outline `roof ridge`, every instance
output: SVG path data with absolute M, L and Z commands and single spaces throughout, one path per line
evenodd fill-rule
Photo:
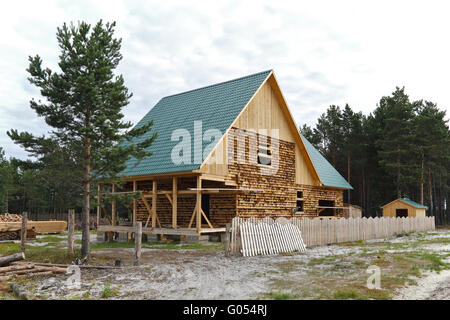
M 166 96 L 165 96 L 159 100 L 161 100 L 166 98 L 175 96 L 188 93 L 191 92 L 207 88 L 231 82 L 258 75 L 268 72 L 273 72 L 273 69 L 270 69 L 263 71 L 248 75 L 225 81 L 220 82 L 213 84 L 197 88 L 189 90 L 174 94 Z

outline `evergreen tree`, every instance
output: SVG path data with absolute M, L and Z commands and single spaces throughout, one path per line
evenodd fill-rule
M 405 93 L 403 88 L 397 88 L 390 96 L 386 96 L 381 99 L 378 108 L 385 112 L 384 126 L 380 128 L 381 137 L 377 142 L 379 147 L 380 165 L 393 177 L 397 192 L 397 197 L 400 198 L 407 189 L 408 184 L 415 178 L 413 172 L 413 165 L 411 162 L 411 154 L 413 151 L 413 138 L 414 140 L 413 127 L 414 107 Z
M 89 256 L 90 251 L 89 238 L 89 222 L 91 186 L 98 178 L 116 184 L 120 178 L 119 173 L 125 169 L 125 162 L 131 157 L 141 159 L 152 154 L 147 151 L 157 134 L 148 139 L 142 139 L 137 143 L 128 143 L 151 129 L 152 122 L 139 128 L 130 129 L 133 124 L 123 121 L 122 107 L 127 106 L 132 95 L 125 86 L 123 77 L 114 75 L 114 71 L 123 57 L 120 52 L 121 40 L 113 38 L 115 23 L 105 23 L 100 20 L 91 30 L 91 26 L 83 21 L 77 25 L 64 25 L 57 29 L 57 40 L 61 51 L 59 62 L 60 74 L 42 66 L 42 61 L 39 56 L 29 57 L 29 81 L 39 88 L 44 101 L 31 99 L 29 106 L 53 128 L 48 137 L 36 137 L 29 133 L 11 130 L 7 133 L 15 142 L 21 145 L 28 151 L 41 158 L 48 154 L 48 148 L 56 143 L 72 159 L 68 168 L 81 178 L 79 186 L 82 194 L 82 257 Z

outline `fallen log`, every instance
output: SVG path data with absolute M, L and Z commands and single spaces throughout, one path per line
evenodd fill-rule
M 9 265 L 12 262 L 19 261 L 25 259 L 25 254 L 22 252 L 14 254 L 13 255 L 5 256 L 0 257 L 0 267 L 3 266 Z
M 18 265 L 13 265 L 5 267 L 0 267 L 0 274 L 15 271 L 27 269 L 32 269 L 36 266 L 32 264 L 16 264 Z
M 75 265 L 77 266 L 82 269 L 82 268 L 91 269 L 120 269 L 123 267 L 115 266 L 95 265 Z M 46 263 L 34 262 L 32 263 L 38 266 L 50 266 L 66 268 L 71 265 L 69 264 L 58 264 Z M 17 264 L 22 264 L 25 262 L 13 262 L 12 264 L 19 265 Z

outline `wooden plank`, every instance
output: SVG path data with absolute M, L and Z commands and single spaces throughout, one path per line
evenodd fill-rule
M 27 212 L 23 212 L 22 214 L 21 231 L 21 252 L 25 253 L 26 245 L 25 247 L 27 232 Z
M 132 216 L 133 214 L 132 220 L 133 226 L 136 226 L 137 218 L 137 199 L 134 198 L 133 200 L 133 204 L 132 211 L 133 209 Z M 137 181 L 133 181 L 133 192 L 136 192 L 137 190 Z
M 196 192 L 196 209 L 197 207 L 196 224 L 197 232 L 200 236 L 201 230 L 201 206 L 201 192 L 202 191 L 198 190 Z M 197 189 L 201 189 L 202 187 L 202 181 L 200 176 L 198 176 L 197 179 Z
M 155 180 L 153 180 L 152 187 L 152 228 L 155 228 L 156 226 L 156 219 L 157 201 L 157 181 Z
M 70 209 L 68 213 L 68 253 L 69 255 L 73 255 L 74 253 L 73 244 L 74 246 L 74 241 L 73 237 L 75 224 L 74 211 L 73 209 Z
M 178 196 L 178 181 L 177 177 L 173 177 L 173 187 L 172 191 L 173 195 L 172 208 L 172 226 L 175 230 L 177 227 L 177 212 L 178 206 L 177 202 Z
M 206 215 L 202 209 L 201 208 L 201 213 L 202 215 L 205 219 L 210 228 L 212 229 L 213 227 Z
M 140 221 L 136 223 L 135 230 L 135 244 L 134 261 L 134 265 L 137 266 L 140 264 L 141 258 L 141 252 L 142 232 L 142 222 Z

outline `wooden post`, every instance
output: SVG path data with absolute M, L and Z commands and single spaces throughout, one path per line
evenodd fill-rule
M 196 201 L 196 207 L 197 211 L 196 220 L 196 226 L 198 235 L 200 236 L 201 232 L 201 193 L 202 183 L 201 178 L 199 175 L 197 178 L 197 182 Z
M 112 216 L 112 224 L 113 226 L 117 224 L 116 219 L 116 201 L 114 200 L 112 200 L 112 205 L 111 209 L 112 213 L 111 212 Z M 114 193 L 116 191 L 116 187 L 115 184 L 112 184 L 112 192 Z
M 177 177 L 173 177 L 172 204 L 172 226 L 175 230 L 177 227 L 177 185 Z
M 68 254 L 69 254 L 73 255 L 74 253 L 73 247 L 74 241 L 73 237 L 74 229 L 74 223 L 75 225 L 74 216 L 74 210 L 72 209 L 70 209 L 68 213 Z
M 152 228 L 155 228 L 156 226 L 156 219 L 157 201 L 157 181 L 155 180 L 153 180 L 152 191 Z
M 228 256 L 229 256 L 230 252 L 230 230 L 231 228 L 230 223 L 228 223 L 226 224 L 225 241 L 225 255 Z
M 132 219 L 133 223 L 133 226 L 136 226 L 137 210 L 137 200 L 135 199 L 133 199 L 133 215 Z M 133 181 L 133 192 L 136 192 L 137 190 L 137 181 Z
M 99 182 L 97 188 L 98 192 L 97 197 L 98 202 L 97 209 L 97 228 L 100 224 L 101 212 L 100 201 L 101 203 L 101 186 Z
M 140 264 L 141 255 L 141 251 L 142 231 L 142 222 L 140 221 L 136 223 L 135 240 L 135 248 L 134 265 L 136 266 Z
M 22 215 L 21 235 L 21 252 L 23 252 L 24 253 L 26 248 L 25 244 L 27 235 L 27 212 L 23 212 Z

